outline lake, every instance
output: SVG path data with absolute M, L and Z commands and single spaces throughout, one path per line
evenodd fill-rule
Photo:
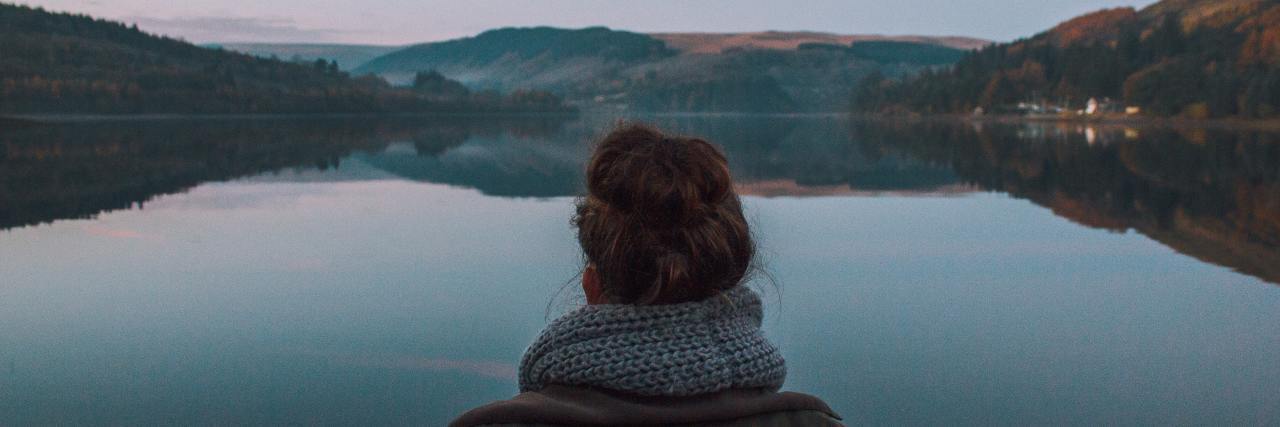
M 445 117 L 92 121 L 29 126 L 7 123 L 0 137 L 0 424 L 442 424 L 468 408 L 515 394 L 515 368 L 523 349 L 551 318 L 584 302 L 573 281 L 582 261 L 568 220 L 591 140 L 605 132 L 614 118 L 587 115 L 581 118 Z M 838 117 L 669 116 L 648 118 L 662 127 L 707 138 L 725 147 L 761 248 L 761 263 L 772 276 L 751 282 L 766 297 L 766 332 L 789 361 L 788 389 L 821 395 L 850 424 L 1269 424 L 1280 420 L 1280 135 L 1264 132 L 1085 125 L 867 121 Z

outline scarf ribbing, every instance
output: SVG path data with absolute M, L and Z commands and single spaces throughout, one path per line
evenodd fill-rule
M 550 384 L 586 386 L 649 396 L 689 396 L 740 388 L 780 389 L 787 371 L 781 353 L 760 333 L 763 311 L 760 296 L 742 285 L 721 294 L 702 301 L 668 305 L 643 306 L 614 304 L 588 305 L 562 316 L 551 323 L 526 351 L 519 367 L 520 391 L 537 391 Z

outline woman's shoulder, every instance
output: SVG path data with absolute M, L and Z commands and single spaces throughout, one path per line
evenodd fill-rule
M 730 390 L 698 396 L 678 397 L 662 397 L 640 396 L 588 388 L 553 385 L 539 391 L 522 393 L 511 399 L 492 403 L 467 412 L 452 422 L 450 427 L 464 427 L 490 425 L 670 425 L 688 424 L 733 426 L 738 425 L 769 426 L 839 426 L 840 417 L 821 399 L 806 394 L 791 392 L 774 392 L 760 389 Z

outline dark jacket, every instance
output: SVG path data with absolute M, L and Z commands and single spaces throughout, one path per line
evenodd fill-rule
M 471 410 L 453 421 L 449 427 L 463 427 L 497 425 L 530 426 L 625 425 L 774 426 L 840 426 L 839 417 L 820 399 L 804 394 L 789 392 L 776 393 L 763 390 L 730 390 L 712 394 L 689 397 L 644 397 L 588 388 L 553 385 L 536 392 L 524 392 L 509 400 L 496 402 Z

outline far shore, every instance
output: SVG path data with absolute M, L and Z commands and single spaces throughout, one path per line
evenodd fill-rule
M 0 115 L 0 129 L 6 128 L 31 126 L 37 124 L 38 122 L 32 120 Z
M 869 114 L 853 114 L 857 118 L 881 120 L 928 121 L 960 121 L 974 123 L 1050 123 L 1105 126 L 1110 127 L 1135 127 L 1204 128 L 1255 130 L 1263 131 L 1280 131 L 1280 119 L 1253 119 L 1231 118 L 1197 119 L 1142 116 L 1044 116 L 998 115 L 940 114 L 889 115 Z
M 651 112 L 635 111 L 625 112 L 612 109 L 601 109 L 583 108 L 575 111 L 521 112 L 412 112 L 390 113 L 271 113 L 203 114 L 156 114 L 152 113 L 136 114 L 132 113 L 112 114 L 53 113 L 39 114 L 8 114 L 0 113 L 0 125 L 7 123 L 47 123 L 97 121 L 198 120 L 281 119 L 367 118 L 372 117 L 534 117 L 619 116 L 619 114 L 645 117 L 844 117 L 848 115 L 848 111 L 827 111 L 774 113 L 710 111 L 696 112 Z
M 576 111 L 559 111 L 555 112 L 440 112 L 358 113 L 247 113 L 225 114 L 55 114 L 0 114 L 0 125 L 101 121 L 140 121 L 163 120 L 207 120 L 284 119 L 368 118 L 390 117 L 573 117 L 581 114 Z
M 1000 114 L 976 116 L 968 114 L 869 114 L 842 112 L 762 113 L 720 112 L 633 112 L 642 116 L 657 117 L 739 117 L 743 116 L 766 117 L 810 117 L 814 116 L 849 117 L 860 120 L 985 123 L 1015 124 L 1022 123 L 1066 124 L 1112 127 L 1156 127 L 1202 129 L 1226 129 L 1268 131 L 1280 131 L 1280 118 L 1266 119 L 1221 118 L 1207 119 L 1172 118 L 1144 116 L 1031 116 Z M 81 122 L 195 120 L 259 120 L 445 117 L 552 118 L 557 118 L 599 115 L 603 111 L 586 109 L 578 111 L 556 112 L 413 112 L 391 113 L 296 113 L 214 114 L 0 114 L 0 128 L 46 124 Z

